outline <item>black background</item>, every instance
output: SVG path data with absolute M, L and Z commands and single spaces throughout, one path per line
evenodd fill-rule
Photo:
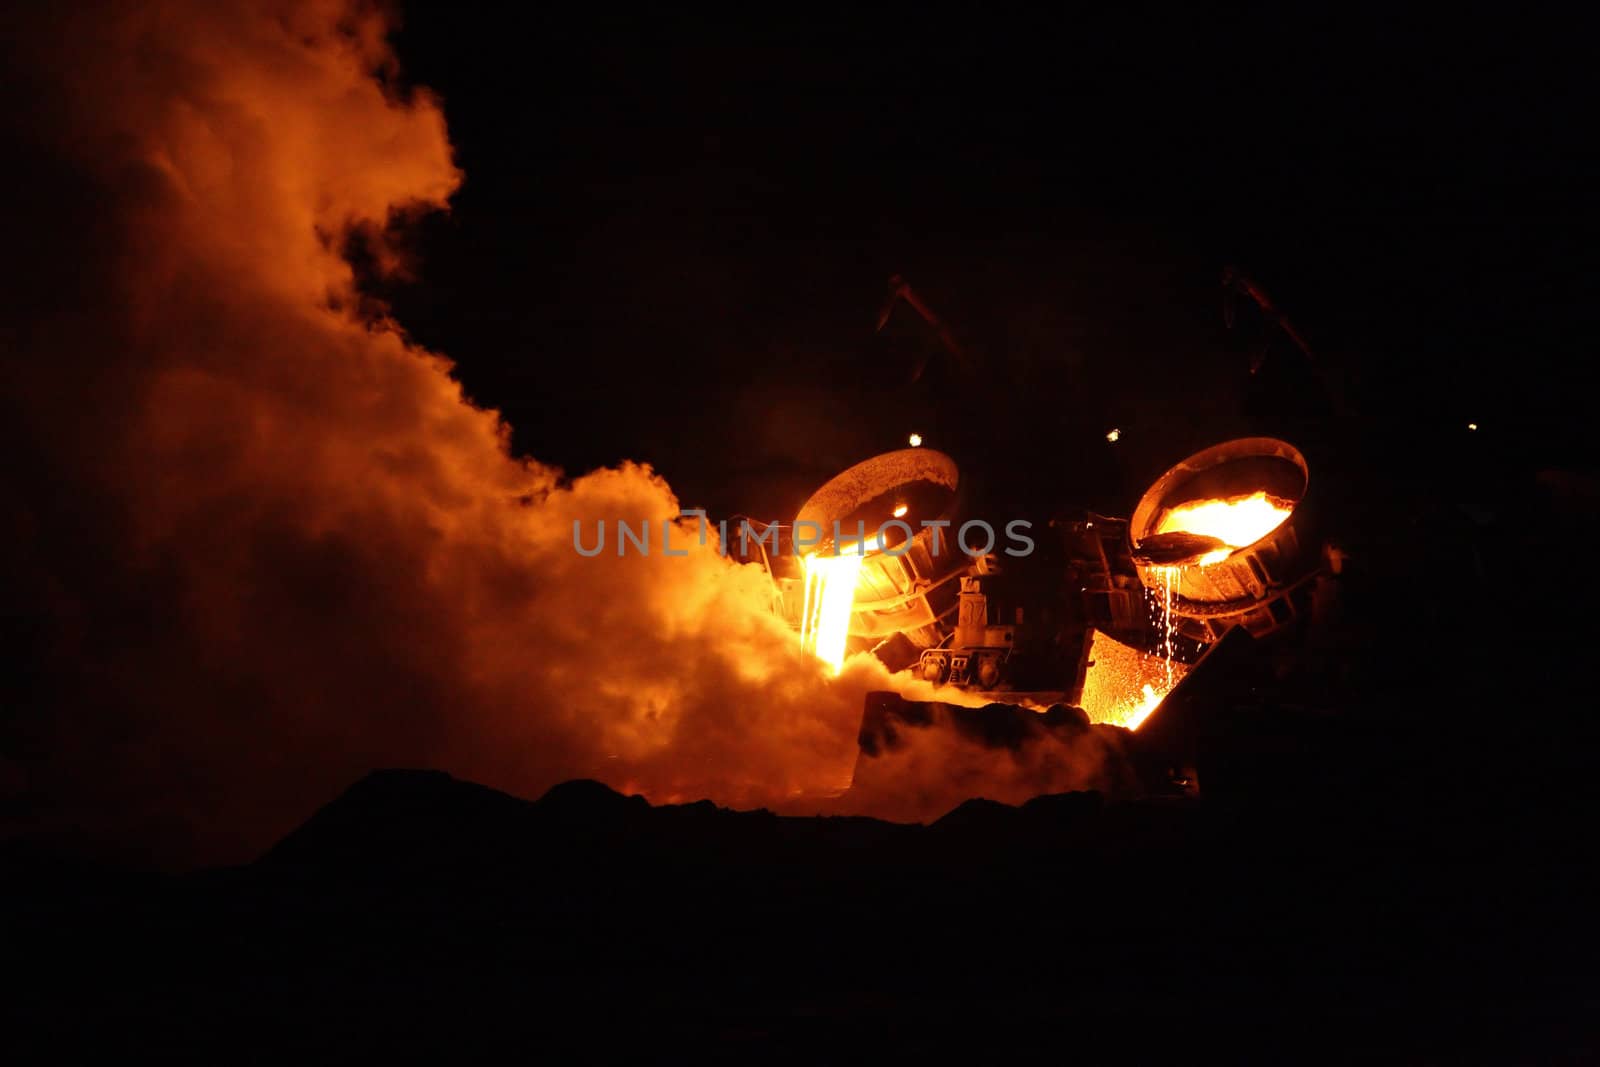
M 452 356 L 472 397 L 506 413 L 518 450 L 575 472 L 629 458 L 653 462 L 687 503 L 781 519 L 833 471 L 918 433 L 961 454 L 961 438 L 1004 437 L 1007 456 L 1049 456 L 1074 504 L 1125 511 L 1152 474 L 1285 401 L 1255 397 L 1247 368 L 1263 333 L 1245 309 L 1234 332 L 1223 327 L 1221 270 L 1233 263 L 1259 282 L 1310 340 L 1329 385 L 1361 426 L 1456 446 L 1470 420 L 1495 448 L 1540 465 L 1590 464 L 1593 446 L 1574 416 L 1585 410 L 1596 169 L 1581 26 L 1500 11 L 1303 13 L 1198 7 L 1186 13 L 1065 8 L 1041 15 L 750 11 L 730 19 L 525 8 L 511 14 L 414 3 L 397 38 L 404 78 L 441 94 L 465 179 L 451 214 L 420 226 L 417 284 L 383 288 L 415 338 Z M 954 329 L 993 391 L 973 398 L 970 382 L 934 372 L 910 386 L 908 358 L 873 333 L 890 274 L 902 273 Z

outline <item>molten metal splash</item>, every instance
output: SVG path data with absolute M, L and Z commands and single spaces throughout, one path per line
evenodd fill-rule
M 1145 684 L 1142 688 L 1141 696 L 1117 712 L 1116 724 L 1135 731 L 1142 723 L 1159 705 L 1167 694 L 1167 690 L 1158 691 L 1152 684 Z
M 1291 514 L 1292 508 L 1269 498 L 1263 490 L 1246 496 L 1195 501 L 1168 510 L 1161 518 L 1154 532 L 1158 534 L 1181 532 L 1213 537 L 1224 542 L 1229 547 L 1208 553 L 1196 562 L 1203 566 L 1225 559 L 1236 550 L 1253 544 L 1277 528 Z
M 836 675 L 842 667 L 856 588 L 864 557 L 846 551 L 838 556 L 815 554 L 805 557 L 805 599 L 801 622 L 801 645 L 829 665 Z

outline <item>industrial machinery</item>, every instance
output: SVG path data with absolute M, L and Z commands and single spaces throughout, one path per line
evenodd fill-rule
M 965 496 L 961 473 L 952 457 L 928 448 L 908 448 L 875 456 L 843 471 L 814 492 L 780 534 L 790 558 L 764 559 L 776 581 L 782 610 L 802 631 L 818 609 L 818 590 L 807 574 L 817 558 L 861 554 L 845 594 L 844 652 L 874 651 L 892 670 L 910 668 L 925 681 L 1031 703 L 1079 702 L 1095 659 L 1089 652 L 1096 637 L 1164 659 L 1169 683 L 1177 660 L 1193 660 L 1236 625 L 1261 638 L 1284 628 L 1305 612 L 1315 580 L 1326 574 L 1321 543 L 1313 536 L 1309 470 L 1300 451 L 1274 438 L 1241 438 L 1210 447 L 1173 466 L 1149 487 L 1129 520 L 1091 513 L 1036 529 L 1038 550 L 1023 558 L 962 552 L 951 533 L 962 521 Z
M 830 560 L 860 554 L 860 564 L 851 571 L 844 652 L 872 651 L 892 670 L 909 668 L 926 681 L 1048 706 L 1081 689 L 1084 641 L 1091 629 L 1144 645 L 1150 628 L 1147 606 L 1128 548 L 1126 521 L 1095 514 L 1031 528 L 1036 548 L 1022 557 L 992 551 L 968 555 L 957 542 L 968 498 L 957 463 L 941 451 L 918 447 L 880 454 L 846 469 L 812 493 L 792 521 L 771 532 L 779 550 L 756 558 L 772 573 L 780 610 L 803 635 L 817 627 L 822 595 L 817 579 Z M 884 543 L 874 540 L 880 529 L 886 529 Z
M 1322 547 L 1309 533 L 1312 510 L 1307 504 L 1309 473 L 1303 454 L 1286 442 L 1271 438 L 1240 438 L 1208 448 L 1175 465 L 1154 482 L 1135 508 L 1129 527 L 1134 562 L 1143 585 L 1170 593 L 1170 614 L 1178 632 L 1206 646 L 1236 625 L 1261 638 L 1288 625 L 1306 609 L 1313 580 L 1322 572 Z
M 1091 513 L 1081 519 L 1052 521 L 1039 532 L 1037 552 L 1024 560 L 989 557 L 976 560 L 961 584 L 957 625 L 941 644 L 922 653 L 918 669 L 927 681 L 976 690 L 1012 700 L 1025 693 L 1030 701 L 1045 704 L 1072 699 L 1082 686 L 1084 666 L 1082 652 L 1090 631 L 1112 634 L 1126 642 L 1145 645 L 1150 631 L 1149 610 L 1128 551 L 1125 521 Z
M 1274 437 L 1228 440 L 1186 458 L 1149 485 L 1129 519 L 1084 512 L 1033 526 L 1038 550 L 1023 557 L 959 551 L 948 537 L 976 497 L 948 455 L 916 447 L 873 457 L 833 477 L 807 500 L 789 531 L 795 542 L 821 526 L 820 552 L 865 548 L 855 569 L 829 567 L 815 557 L 778 580 L 785 614 L 815 641 L 819 603 L 832 602 L 837 651 L 821 658 L 838 665 L 847 653 L 870 650 L 888 666 L 934 685 L 966 690 L 948 700 L 907 700 L 898 692 L 869 693 L 861 732 L 857 787 L 893 793 L 930 811 L 981 786 L 987 796 L 1082 788 L 1117 791 L 1128 783 L 1073 777 L 1072 768 L 1115 765 L 1106 752 L 1122 752 L 1138 766 L 1139 790 L 1193 792 L 1196 728 L 1223 721 L 1270 656 L 1293 645 L 1257 640 L 1287 633 L 1324 601 L 1316 595 L 1339 557 L 1321 542 L 1308 464 L 1298 448 Z M 941 349 L 968 405 L 989 401 L 971 354 L 903 279 L 895 277 L 879 328 L 904 304 L 931 330 L 936 344 L 922 353 L 909 379 L 914 384 Z M 1227 292 L 1247 296 L 1314 366 L 1310 348 L 1254 282 L 1230 271 Z M 849 532 L 862 522 L 870 532 L 889 519 L 906 519 L 903 537 L 868 546 Z M 948 521 L 943 549 L 921 521 Z M 973 454 L 1006 457 L 979 441 Z M 1254 378 L 1265 358 L 1265 347 L 1249 368 Z M 1021 506 L 1054 507 L 1032 498 Z
M 979 558 L 961 578 L 955 628 L 935 647 L 922 651 L 917 668 L 922 678 L 935 684 L 949 684 L 995 694 L 1005 691 L 1029 693 L 1032 699 L 1053 702 L 1065 692 L 1076 656 L 1065 654 L 1061 637 L 1068 621 L 1055 585 L 1037 586 L 1028 574 L 999 571 L 988 557 Z
M 956 584 L 972 562 L 953 544 L 953 526 L 961 521 L 962 486 L 959 468 L 950 456 L 930 448 L 907 448 L 878 455 L 848 468 L 816 490 L 801 507 L 792 525 L 796 542 L 815 541 L 806 558 L 859 554 L 863 558 L 856 576 L 847 633 L 857 647 L 873 647 L 897 636 L 916 649 L 939 644 L 956 609 Z M 922 525 L 924 521 L 946 523 L 943 527 Z
M 1193 667 L 1234 628 L 1258 639 L 1283 631 L 1308 612 L 1317 582 L 1330 571 L 1315 532 L 1309 468 L 1299 449 L 1277 438 L 1253 437 L 1227 441 L 1187 457 L 1152 483 L 1128 520 L 1089 512 L 1031 527 L 1038 551 L 1017 555 L 962 551 L 954 536 L 976 498 L 951 455 L 915 445 L 869 458 L 837 474 L 807 498 L 792 523 L 774 529 L 774 553 L 760 558 L 774 578 L 775 602 L 811 649 L 837 669 L 851 653 L 871 651 L 893 671 L 908 670 L 923 681 L 1018 705 L 1092 707 L 1094 721 L 1138 728 Z M 895 277 L 879 329 L 905 304 L 925 323 L 956 370 L 971 372 L 971 355 L 903 279 Z M 1249 296 L 1310 360 L 1309 348 L 1253 283 L 1234 272 L 1228 290 Z

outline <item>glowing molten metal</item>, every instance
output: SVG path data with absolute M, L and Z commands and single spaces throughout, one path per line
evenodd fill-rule
M 842 667 L 857 583 L 864 558 L 847 550 L 838 555 L 815 554 L 805 557 L 805 595 L 800 634 L 802 646 L 830 666 L 836 675 Z
M 1195 501 L 1172 508 L 1164 514 L 1154 532 L 1158 534 L 1181 532 L 1216 538 L 1228 546 L 1207 553 L 1196 561 L 1201 567 L 1225 559 L 1235 551 L 1253 544 L 1273 531 L 1291 514 L 1292 508 L 1271 498 L 1262 490 L 1246 496 Z
M 1142 688 L 1141 696 L 1118 711 L 1115 724 L 1123 726 L 1130 730 L 1136 730 L 1139 726 L 1159 705 L 1167 694 L 1166 690 L 1158 691 L 1152 684 L 1145 684 Z

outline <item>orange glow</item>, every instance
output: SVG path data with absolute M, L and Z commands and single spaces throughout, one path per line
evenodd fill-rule
M 828 665 L 836 675 L 842 667 L 856 587 L 864 558 L 849 551 L 837 556 L 818 554 L 807 556 L 804 561 L 806 580 L 804 605 L 801 622 L 801 645 Z
M 334 796 L 373 766 L 429 766 L 527 798 L 573 778 L 599 779 L 658 801 L 703 799 L 745 811 L 838 792 L 851 778 L 865 693 L 903 684 L 869 656 L 832 678 L 773 610 L 773 576 L 734 557 L 728 539 L 680 517 L 681 501 L 661 475 L 640 462 L 569 475 L 509 449 L 504 418 L 466 397 L 445 355 L 420 349 L 360 287 L 346 255 L 350 227 L 372 227 L 362 241 L 399 241 L 412 231 L 396 220 L 444 201 L 458 180 L 439 102 L 396 72 L 384 4 L 313 0 L 232 5 L 164 0 L 157 17 L 133 4 L 62 13 L 17 76 L 49 103 L 22 124 L 39 173 L 71 173 L 62 208 L 95 223 L 62 228 L 55 259 L 95 263 L 94 284 L 72 288 L 70 330 L 47 303 L 7 334 L 14 431 L 49 464 L 51 484 L 97 513 L 120 516 L 75 539 L 72 515 L 36 507 L 27 485 L 19 505 L 39 526 L 6 526 L 11 557 L 44 576 L 16 592 L 44 620 L 64 619 L 49 574 L 71 575 L 87 551 L 104 562 L 105 598 L 73 602 L 90 623 L 163 611 L 162 588 L 137 576 L 157 557 L 184 603 L 148 640 L 77 642 L 70 630 L 40 632 L 48 647 L 83 646 L 81 670 L 62 655 L 50 698 L 86 754 L 38 783 L 64 800 L 41 831 L 125 842 L 155 864 L 248 863 L 306 818 L 310 798 Z M 127 716 L 79 716 L 92 682 L 116 687 Z M 88 414 L 109 446 L 80 449 L 58 429 Z M 0 783 L 32 791 L 33 758 L 14 764 L 9 747 L 0 759 Z M 581 521 L 590 545 L 599 520 L 607 525 L 606 551 L 588 559 L 575 551 L 573 529 Z M 650 533 L 649 552 L 616 553 L 621 520 Z M 210 710 L 236 699 L 248 687 L 250 714 L 222 724 Z M 842 624 L 822 642 L 839 660 Z M 124 725 L 140 746 L 115 741 Z
M 1208 553 L 1197 561 L 1201 567 L 1226 558 L 1236 550 L 1253 544 L 1277 528 L 1292 513 L 1292 508 L 1271 498 L 1262 490 L 1246 496 L 1196 501 L 1170 509 L 1161 518 L 1154 533 L 1159 534 L 1182 532 L 1212 537 L 1224 542 L 1229 547 Z
M 903 504 L 898 504 L 893 511 L 893 516 L 896 518 L 901 518 L 907 513 L 908 509 L 907 505 Z
M 1080 704 L 1092 722 L 1136 729 L 1188 673 L 1188 665 L 1122 643 L 1106 634 L 1097 631 L 1092 635 Z
M 1166 691 L 1158 691 L 1152 684 L 1144 684 L 1140 697 L 1120 710 L 1118 724 L 1130 730 L 1136 730 L 1160 704 L 1167 694 Z
M 909 434 L 908 442 L 911 447 L 920 447 L 923 442 L 921 435 L 916 433 Z

